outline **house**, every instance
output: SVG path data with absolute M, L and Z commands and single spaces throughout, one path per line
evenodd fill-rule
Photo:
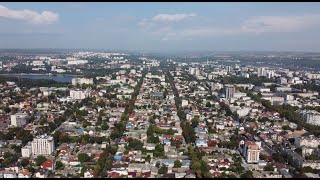
M 206 140 L 199 139 L 195 141 L 197 147 L 208 147 L 208 144 Z
M 0 171 L 0 175 L 4 178 L 17 178 L 17 174 L 15 172 L 11 171 L 3 170 L 5 171 Z
M 158 159 L 158 160 L 154 160 L 152 163 L 154 167 L 158 161 L 161 163 L 159 164 L 163 164 L 167 166 L 168 167 L 173 167 L 174 165 L 174 161 L 177 159 Z M 190 164 L 191 160 L 181 160 L 181 164 L 182 164 L 181 168 L 189 168 L 190 166 Z
M 69 161 L 69 165 L 74 166 L 79 165 L 77 164 L 81 164 L 80 163 L 77 158 L 78 157 L 72 157 L 74 156 L 70 157 L 69 156 L 68 163 Z
M 153 143 L 147 143 L 145 146 L 146 149 L 149 150 L 155 150 L 155 146 L 157 146 Z
M 49 160 L 47 160 L 41 164 L 41 168 L 49 170 L 54 170 L 55 168 L 55 161 L 53 160 L 47 159 Z
M 18 177 L 19 178 L 31 178 L 32 174 L 32 173 L 26 170 L 26 171 L 19 172 Z
M 47 178 L 49 173 L 49 171 L 45 169 L 40 169 L 35 173 L 35 177 L 38 178 Z
M 93 170 L 89 170 L 91 171 L 86 171 L 84 174 L 84 178 L 93 178 L 94 177 L 93 173 L 94 175 Z

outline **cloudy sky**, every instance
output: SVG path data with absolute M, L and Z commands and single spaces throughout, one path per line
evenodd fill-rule
M 189 50 L 200 51 L 240 51 L 244 50 L 263 51 L 320 51 L 320 3 L 221 3 L 210 2 L 204 3 L 172 3 L 168 2 L 158 3 L 129 3 L 125 2 L 119 3 L 51 3 L 47 2 L 39 3 L 8 3 L 0 2 L 0 48 L 88 48 L 167 52 Z

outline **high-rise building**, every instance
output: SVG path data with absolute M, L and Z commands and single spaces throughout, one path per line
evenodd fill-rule
M 17 113 L 10 116 L 11 121 L 11 125 L 13 126 L 20 127 L 25 125 L 26 123 L 27 125 L 27 121 L 28 115 L 25 113 Z
M 226 68 L 227 72 L 228 72 L 232 71 L 232 67 L 230 66 L 226 66 Z
M 195 71 L 195 76 L 199 76 L 200 74 L 200 72 L 199 68 L 196 68 Z
M 271 70 L 267 71 L 266 75 L 267 73 L 267 78 L 272 78 L 276 75 L 275 74 L 273 70 Z
M 234 97 L 235 91 L 235 87 L 232 85 L 226 85 L 225 88 L 225 98 L 228 99 Z
M 54 142 L 53 137 L 49 136 L 45 135 L 38 136 L 32 140 L 31 145 L 32 155 L 36 156 L 41 155 L 51 155 L 54 151 Z
M 241 140 L 240 142 L 239 149 L 240 152 L 242 156 L 243 156 L 247 163 L 257 163 L 259 160 L 260 149 L 258 145 L 255 142 L 251 141 L 245 141 Z
M 258 77 L 265 76 L 265 68 L 262 67 L 257 69 L 259 70 L 257 72 L 259 73 L 257 75 Z

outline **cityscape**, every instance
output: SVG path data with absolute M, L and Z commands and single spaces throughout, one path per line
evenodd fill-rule
M 307 51 L 296 46 L 292 50 L 284 49 L 258 50 L 254 42 L 252 47 L 244 44 L 246 50 L 192 49 L 171 45 L 156 52 L 157 45 L 152 44 L 149 49 L 132 40 L 132 44 L 136 44 L 136 49 L 129 48 L 128 36 L 123 35 L 124 49 L 118 47 L 98 48 L 93 46 L 73 47 L 44 47 L 37 37 L 43 38 L 47 42 L 46 35 L 16 35 L 23 32 L 15 32 L 11 35 L 1 31 L 0 36 L 6 39 L 0 45 L 0 178 L 7 178 L 320 178 L 320 50 Z M 17 4 L 4 3 L 0 7 L 0 24 L 13 19 L 30 23 L 27 28 L 48 21 L 63 21 L 60 14 L 45 10 L 46 6 L 41 10 L 19 10 Z M 174 23 L 186 18 L 196 18 L 198 14 L 155 15 L 153 19 L 144 19 L 144 24 L 153 21 L 168 21 Z M 67 8 L 80 9 L 86 4 L 79 4 Z M 291 18 L 300 22 L 305 19 Z M 308 45 L 314 45 L 310 38 Z M 164 38 L 174 38 L 171 34 Z M 173 35 L 180 38 L 185 35 Z M 23 36 L 30 36 L 30 41 Z M 310 12 L 315 9 L 310 7 Z

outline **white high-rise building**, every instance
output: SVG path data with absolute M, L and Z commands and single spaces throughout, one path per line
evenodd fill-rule
M 234 97 L 235 91 L 235 87 L 232 85 L 226 85 L 225 88 L 225 98 L 228 99 Z
M 226 68 L 227 72 L 228 72 L 232 71 L 232 67 L 230 66 L 226 66 Z
M 265 76 L 265 68 L 261 67 L 262 68 L 258 68 L 257 74 L 258 73 L 257 75 L 258 77 Z
M 27 121 L 28 115 L 25 113 L 17 113 L 15 114 L 10 116 L 11 121 L 11 125 L 13 126 L 20 127 L 25 125 L 26 123 L 27 125 Z
M 267 78 L 272 78 L 276 75 L 275 74 L 273 70 L 271 70 L 267 71 L 266 75 L 267 73 Z
M 53 137 L 49 136 L 45 135 L 37 136 L 36 139 L 35 137 L 31 143 L 32 155 L 36 156 L 41 155 L 51 155 L 54 151 L 55 150 Z
M 93 84 L 94 82 L 93 83 L 93 78 L 73 78 L 72 81 L 72 85 L 83 84 Z
M 90 90 L 86 89 L 88 90 L 70 90 L 70 95 L 71 99 L 76 100 L 80 100 L 85 99 L 85 98 L 90 96 Z

